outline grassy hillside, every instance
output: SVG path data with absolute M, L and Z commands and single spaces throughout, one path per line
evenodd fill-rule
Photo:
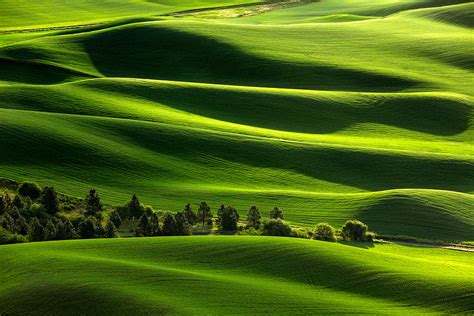
M 51 185 L 68 194 L 81 197 L 90 187 L 96 187 L 106 203 L 122 204 L 134 193 L 156 209 L 179 210 L 188 202 L 208 201 L 215 208 L 222 203 L 235 205 L 242 214 L 254 203 L 266 214 L 275 204 L 283 208 L 289 221 L 308 226 L 324 220 L 338 226 L 349 217 L 363 219 L 376 232 L 445 240 L 474 240 L 474 110 L 472 30 L 469 20 L 474 8 L 466 1 L 403 1 L 327 0 L 243 18 L 229 19 L 204 19 L 192 16 L 155 18 L 157 14 L 188 9 L 242 3 L 251 1 L 186 1 L 186 7 L 179 1 L 77 2 L 69 7 L 56 0 L 39 7 L 2 0 L 0 6 L 11 10 L 0 29 L 29 28 L 110 21 L 104 24 L 71 30 L 0 34 L 0 153 L 0 176 L 22 181 L 29 178 L 43 185 Z M 24 18 L 31 11 L 41 15 L 42 10 L 64 12 L 44 19 Z
M 381 314 L 432 313 L 468 313 L 474 309 L 472 298 L 474 279 L 473 254 L 439 249 L 376 244 L 373 248 L 367 248 L 305 240 L 264 237 L 172 237 L 111 240 L 89 240 L 9 245 L 0 248 L 2 274 L 0 278 L 0 309 L 7 314 L 49 313 L 66 314 L 71 312 L 85 314 L 111 313 L 118 314 L 142 313 L 185 314 L 286 314 L 303 313 L 307 314 L 344 313 L 370 313 L 374 311 Z
M 26 0 L 0 0 L 0 31 L 6 31 L 39 28 L 46 28 L 64 26 L 90 24 L 99 23 L 121 18 L 127 18 L 137 16 L 154 16 L 179 11 L 202 8 L 242 4 L 253 2 L 260 2 L 255 0 L 188 0 L 184 1 L 176 0 L 155 0 L 151 1 L 143 0 L 134 1 L 124 0 L 108 0 L 104 1 L 84 0 L 50 0 L 37 2 L 33 2 Z

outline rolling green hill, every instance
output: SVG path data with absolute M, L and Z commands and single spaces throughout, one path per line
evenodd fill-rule
M 377 233 L 453 241 L 474 240 L 474 111 L 472 26 L 469 22 L 474 8 L 469 1 L 406 1 L 326 0 L 241 18 L 223 19 L 216 10 L 212 19 L 191 15 L 178 18 L 158 15 L 191 9 L 248 3 L 253 1 L 168 1 L 76 1 L 69 3 L 48 0 L 42 6 L 15 1 L 1 1 L 1 31 L 105 23 L 76 29 L 0 34 L 0 176 L 21 181 L 29 179 L 75 196 L 83 196 L 89 188 L 96 187 L 106 203 L 123 204 L 135 192 L 143 202 L 163 210 L 179 210 L 188 202 L 208 201 L 214 209 L 222 203 L 235 205 L 242 214 L 254 203 L 266 214 L 275 205 L 282 207 L 289 222 L 309 226 L 324 220 L 338 226 L 351 217 L 363 220 Z
M 76 314 L 132 314 L 284 314 L 371 313 L 375 311 L 379 314 L 468 313 L 474 309 L 472 298 L 474 291 L 474 268 L 472 264 L 472 254 L 440 249 L 377 244 L 372 248 L 305 240 L 269 237 L 161 237 L 111 240 L 81 240 L 0 246 L 1 266 L 0 309 L 7 314 L 69 314 L 72 310 Z

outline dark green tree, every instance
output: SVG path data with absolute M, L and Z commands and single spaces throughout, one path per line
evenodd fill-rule
M 96 237 L 96 230 L 97 230 L 95 218 L 91 217 L 88 217 L 78 225 L 78 231 L 80 238 L 87 239 Z
M 18 193 L 25 197 L 29 197 L 33 200 L 34 200 L 38 199 L 41 195 L 41 188 L 35 183 L 27 182 L 25 182 L 20 185 Z
M 13 233 L 15 233 L 16 229 L 15 228 L 15 221 L 12 216 L 8 213 L 4 213 L 0 219 L 0 225 L 5 229 Z
M 222 205 L 218 208 L 217 213 L 216 225 L 219 227 L 221 227 L 221 218 L 223 213 L 224 213 L 225 206 L 224 204 L 220 204 Z
M 316 227 L 312 238 L 318 240 L 333 242 L 336 241 L 336 237 L 335 230 L 332 226 L 326 223 L 321 223 L 317 225 L 316 226 Z
M 56 227 L 52 221 L 53 220 L 48 220 L 45 227 L 46 233 L 46 240 L 55 240 L 56 238 L 57 232 Z
M 114 225 L 117 229 L 120 228 L 121 224 L 122 224 L 122 220 L 120 215 L 116 210 L 112 212 L 110 216 L 110 220 L 112 221 Z
M 136 195 L 134 194 L 132 197 L 131 201 L 128 204 L 129 213 L 131 218 L 139 218 L 143 215 L 144 211 L 143 205 L 142 207 Z
M 224 208 L 224 209 L 221 213 L 219 223 L 219 228 L 224 231 L 233 231 L 237 230 L 237 226 L 239 218 L 239 215 L 235 208 L 231 206 L 228 206 Z
M 282 210 L 281 211 L 278 207 L 274 207 L 270 213 L 270 219 L 284 219 L 284 216 Z
M 176 222 L 174 217 L 171 213 L 167 213 L 164 215 L 163 222 L 162 231 L 162 235 L 167 236 L 171 236 L 176 235 Z
M 346 222 L 342 228 L 342 235 L 344 239 L 351 241 L 367 241 L 368 226 L 362 222 L 357 220 L 348 220 L 350 221 L 346 221 Z
M 161 234 L 161 230 L 160 228 L 158 215 L 155 213 L 153 213 L 150 218 L 149 224 L 150 228 L 150 232 L 151 236 L 158 236 Z
M 291 234 L 291 229 L 289 225 L 285 222 L 280 219 L 271 219 L 269 220 L 264 222 L 263 225 L 263 233 L 264 235 L 273 236 L 280 236 L 289 237 Z
M 188 223 L 192 226 L 195 224 L 196 224 L 197 218 L 197 216 L 193 211 L 190 204 L 188 203 L 185 207 L 183 211 L 184 215 L 185 216 Z
M 59 203 L 56 191 L 53 187 L 45 187 L 42 193 L 41 199 L 41 203 L 44 208 L 46 212 L 53 215 L 59 211 Z
M 38 218 L 34 217 L 30 220 L 30 240 L 33 241 L 43 241 L 47 238 L 46 230 L 43 225 L 39 222 Z
M 76 234 L 76 232 L 73 224 L 68 220 L 67 219 L 64 223 L 64 239 L 68 240 L 69 239 L 73 239 L 77 237 Z
M 249 227 L 253 227 L 256 229 L 258 229 L 260 227 L 261 223 L 261 215 L 257 207 L 255 206 L 251 206 L 247 214 L 247 226 Z
M 29 231 L 29 226 L 27 222 L 23 216 L 20 216 L 19 218 L 15 220 L 15 226 L 16 230 L 15 233 L 23 235 L 28 235 Z
M 188 235 L 190 234 L 189 225 L 183 212 L 179 212 L 175 214 L 175 235 L 184 236 L 184 235 Z
M 197 213 L 197 218 L 200 223 L 202 223 L 202 228 L 204 231 L 204 225 L 208 224 L 212 224 L 212 215 L 211 210 L 209 206 L 206 202 L 201 202 Z
M 150 235 L 150 227 L 148 218 L 145 213 L 140 217 L 139 222 L 136 231 L 136 233 L 137 237 L 141 236 L 145 237 Z
M 105 238 L 116 238 L 117 236 L 117 230 L 114 224 L 111 220 L 109 220 L 106 225 L 105 228 Z
M 97 213 L 101 212 L 103 207 L 98 194 L 95 189 L 91 189 L 88 194 L 86 198 L 86 208 L 85 215 L 90 216 L 96 216 Z

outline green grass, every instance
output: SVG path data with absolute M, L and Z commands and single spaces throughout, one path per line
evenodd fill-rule
M 99 23 L 121 18 L 128 18 L 136 16 L 153 16 L 186 10 L 248 3 L 251 2 L 259 2 L 254 0 L 188 0 L 184 1 L 176 0 L 155 0 L 151 1 L 143 0 L 134 1 L 124 0 L 114 1 L 108 0 L 104 1 L 84 0 L 50 0 L 33 3 L 27 0 L 0 0 L 0 31 L 5 31 L 38 28 L 45 28 Z
M 137 314 L 281 314 L 374 313 L 380 314 L 469 313 L 474 308 L 472 300 L 474 277 L 473 254 L 440 249 L 376 244 L 371 248 L 364 244 L 356 245 L 335 244 L 309 240 L 262 237 L 167 237 L 159 238 L 52 242 L 2 246 L 0 250 L 1 262 L 0 310 L 8 314 Z
M 469 22 L 474 8 L 465 1 L 337 1 L 327 0 L 249 17 L 233 19 L 210 19 L 158 17 L 154 15 L 189 8 L 172 2 L 127 2 L 103 11 L 104 2 L 95 2 L 87 14 L 80 10 L 91 3 L 81 1 L 75 6 L 59 6 L 62 2 L 50 1 L 42 8 L 18 4 L 0 29 L 38 27 L 42 23 L 53 26 L 109 21 L 104 24 L 69 30 L 6 34 L 0 35 L 0 153 L 0 176 L 22 181 L 30 179 L 74 196 L 82 196 L 92 187 L 96 187 L 106 203 L 123 204 L 134 193 L 156 209 L 179 210 L 188 202 L 196 204 L 205 199 L 215 208 L 222 203 L 233 204 L 243 215 L 251 204 L 257 204 L 266 215 L 273 206 L 282 206 L 289 222 L 310 227 L 323 220 L 338 226 L 349 218 L 365 220 L 374 231 L 385 234 L 454 241 L 474 239 L 474 110 L 472 30 Z M 51 10 L 65 11 L 42 20 L 19 18 L 31 11 Z M 225 1 L 198 1 L 188 7 L 221 6 Z M 233 5 L 246 1 L 226 1 Z

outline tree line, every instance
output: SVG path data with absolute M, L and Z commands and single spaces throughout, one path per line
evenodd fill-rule
M 201 202 L 195 212 L 188 202 L 180 212 L 156 212 L 150 207 L 143 206 L 135 194 L 126 205 L 113 208 L 104 206 L 96 189 L 91 189 L 83 200 L 72 198 L 58 194 L 53 187 L 40 188 L 36 183 L 25 182 L 17 187 L 17 192 L 0 194 L 0 244 L 34 241 L 98 238 L 113 238 L 118 237 L 117 231 L 124 221 L 136 223 L 136 227 L 128 227 L 135 237 L 161 236 L 181 236 L 212 231 L 219 233 L 247 235 L 260 235 L 310 238 L 327 241 L 336 241 L 340 239 L 355 241 L 372 241 L 375 235 L 368 231 L 368 226 L 359 221 L 349 221 L 339 230 L 326 223 L 317 224 L 314 231 L 292 228 L 284 219 L 283 211 L 276 206 L 271 210 L 268 218 L 264 219 L 256 206 L 251 206 L 246 213 L 245 219 L 241 219 L 239 212 L 232 206 L 221 205 L 217 210 L 215 217 L 207 202 Z

